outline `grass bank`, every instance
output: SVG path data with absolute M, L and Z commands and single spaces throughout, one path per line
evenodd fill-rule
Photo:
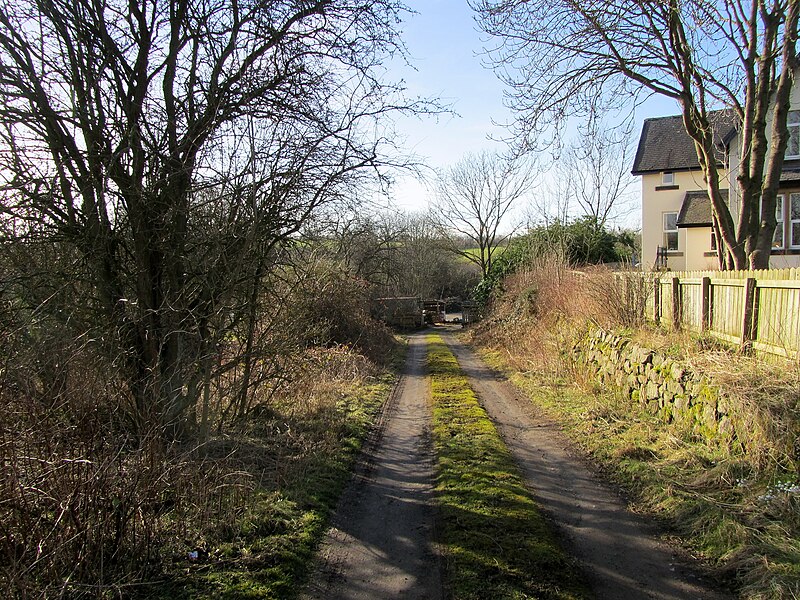
M 440 539 L 445 557 L 447 585 L 452 598 L 457 600 L 488 598 L 578 599 L 588 596 L 576 567 L 565 555 L 524 485 L 520 474 L 498 432 L 478 402 L 455 358 L 439 336 L 429 336 L 428 368 L 431 376 L 434 445 L 438 460 L 437 498 L 441 517 Z
M 287 599 L 296 597 L 307 578 L 314 551 L 326 529 L 329 518 L 350 475 L 353 463 L 383 404 L 391 392 L 397 377 L 398 368 L 364 372 L 365 366 L 351 356 L 332 356 L 329 350 L 323 358 L 325 377 L 318 373 L 310 379 L 299 397 L 277 399 L 269 409 L 253 416 L 246 436 L 225 441 L 219 440 L 208 445 L 209 460 L 225 458 L 229 465 L 237 465 L 238 481 L 249 481 L 249 488 L 238 495 L 239 505 L 221 513 L 229 517 L 185 533 L 181 554 L 175 554 L 169 583 L 161 587 L 157 596 L 163 598 Z M 402 356 L 397 356 L 395 368 L 402 364 Z

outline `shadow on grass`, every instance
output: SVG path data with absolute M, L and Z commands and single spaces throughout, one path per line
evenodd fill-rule
M 307 414 L 268 408 L 252 418 L 245 433 L 230 439 L 212 441 L 204 447 L 200 461 L 224 461 L 229 472 L 236 475 L 231 491 L 238 485 L 243 489 L 235 493 L 221 493 L 207 512 L 215 520 L 186 533 L 185 552 L 175 554 L 162 582 L 143 591 L 138 597 L 180 599 L 220 597 L 235 599 L 295 598 L 307 576 L 313 553 L 324 533 L 329 517 L 350 477 L 352 465 L 383 401 L 391 390 L 391 380 L 372 384 L 367 394 L 361 389 L 347 391 L 335 404 Z

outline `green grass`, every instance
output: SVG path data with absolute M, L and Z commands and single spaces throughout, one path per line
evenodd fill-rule
M 508 246 L 496 246 L 493 251 L 492 259 L 495 260 L 501 256 L 506 250 Z M 480 248 L 476 247 L 472 248 L 468 248 L 462 251 L 466 254 L 468 254 L 478 259 L 480 256 Z M 472 260 L 466 256 L 462 256 L 461 260 L 465 262 L 472 262 Z
M 327 527 L 328 521 L 350 476 L 354 461 L 382 405 L 388 397 L 396 379 L 396 373 L 386 372 L 380 377 L 338 388 L 336 402 L 312 411 L 298 413 L 291 408 L 278 406 L 255 418 L 250 427 L 249 454 L 267 456 L 276 466 L 277 471 L 266 475 L 235 511 L 235 518 L 217 523 L 203 532 L 203 537 L 194 541 L 193 546 L 205 549 L 199 561 L 187 561 L 185 555 L 176 557 L 169 583 L 150 597 L 189 599 L 211 598 L 250 599 L 291 599 L 297 596 L 308 576 L 314 553 Z
M 525 486 L 509 452 L 491 421 L 479 404 L 456 360 L 439 336 L 429 336 L 428 368 L 431 376 L 434 445 L 438 460 L 437 497 L 441 519 L 440 540 L 445 558 L 447 587 L 453 599 L 565 599 L 586 598 L 588 593 L 576 567 L 564 553 Z
M 642 410 L 637 403 L 610 392 L 588 393 L 565 381 L 530 372 L 524 374 L 510 369 L 501 354 L 484 350 L 481 356 L 495 368 L 501 370 L 539 406 L 561 425 L 563 430 L 589 454 L 608 475 L 626 490 L 637 510 L 655 517 L 680 537 L 692 553 L 705 559 L 726 579 L 733 580 L 744 598 L 767 599 L 800 598 L 800 493 L 781 493 L 778 483 L 787 481 L 799 484 L 798 474 L 779 467 L 757 469 L 747 457 L 668 426 L 660 419 Z

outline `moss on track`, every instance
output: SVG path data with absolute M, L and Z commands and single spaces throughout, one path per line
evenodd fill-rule
M 576 566 L 565 554 L 524 484 L 520 473 L 496 429 L 481 406 L 456 360 L 439 336 L 429 336 L 428 368 L 431 376 L 434 445 L 438 460 L 437 498 L 441 521 L 440 538 L 445 560 L 445 577 L 450 596 L 455 599 L 498 599 L 507 598 L 576 599 L 589 597 L 585 584 Z

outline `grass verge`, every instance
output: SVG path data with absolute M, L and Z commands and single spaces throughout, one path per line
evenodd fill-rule
M 252 418 L 246 439 L 233 440 L 216 451 L 219 455 L 232 452 L 242 474 L 252 483 L 252 489 L 241 496 L 241 504 L 229 518 L 198 530 L 193 539 L 182 542 L 188 551 L 175 555 L 169 584 L 161 587 L 155 595 L 160 598 L 196 599 L 203 598 L 252 599 L 289 599 L 297 597 L 308 576 L 313 554 L 325 531 L 329 518 L 350 475 L 354 461 L 380 410 L 393 388 L 403 357 L 397 356 L 393 368 L 367 377 L 337 378 L 320 385 L 319 381 L 314 383 L 310 404 L 287 398 Z
M 445 557 L 446 578 L 451 597 L 457 600 L 493 598 L 577 599 L 589 596 L 576 567 L 564 553 L 525 486 L 509 452 L 491 421 L 479 404 L 456 360 L 439 336 L 429 336 L 428 368 L 431 377 L 434 446 L 438 459 L 437 499 L 441 518 L 440 539 Z
M 687 549 L 713 566 L 721 576 L 735 583 L 742 597 L 755 600 L 800 598 L 800 482 L 796 473 L 776 464 L 769 468 L 757 468 L 746 455 L 731 453 L 728 449 L 681 433 L 612 391 L 585 392 L 566 380 L 544 375 L 536 370 L 523 373 L 511 367 L 505 354 L 484 348 L 481 353 L 485 361 L 508 376 L 538 406 L 545 409 L 572 439 L 585 449 L 607 474 L 626 490 L 636 510 L 652 515 L 677 534 Z

